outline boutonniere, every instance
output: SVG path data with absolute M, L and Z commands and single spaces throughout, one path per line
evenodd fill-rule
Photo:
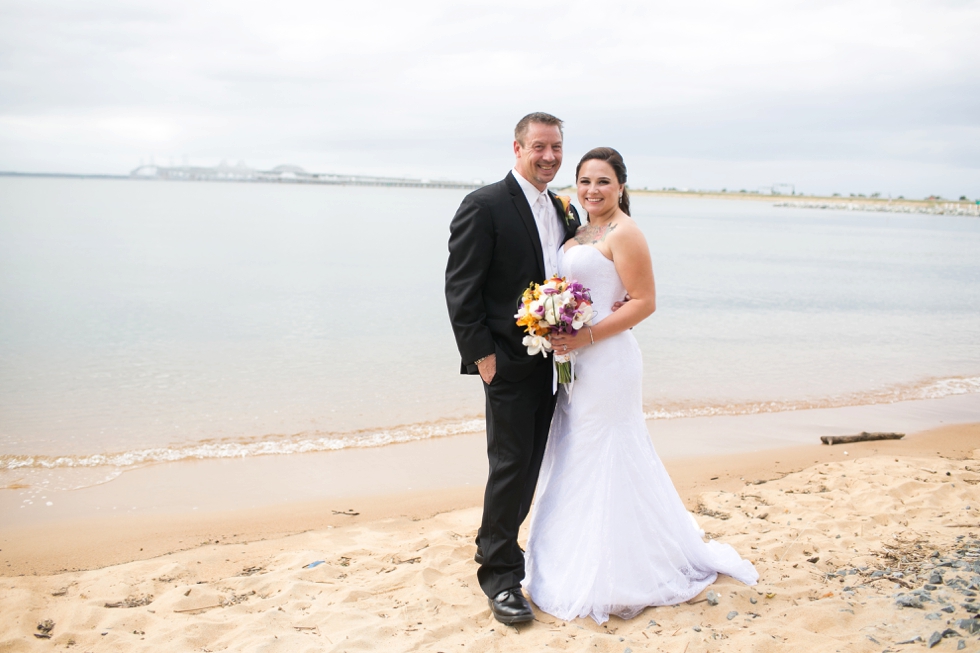
M 555 195 L 562 205 L 564 219 L 566 226 L 570 225 L 575 221 L 576 217 L 571 206 L 570 196 Z

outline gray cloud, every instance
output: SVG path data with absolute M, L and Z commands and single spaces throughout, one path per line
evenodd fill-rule
M 8 2 L 0 7 L 0 169 L 124 173 L 149 156 L 211 164 L 224 157 L 266 167 L 289 161 L 313 170 L 494 179 L 511 164 L 509 134 L 516 119 L 530 110 L 549 110 L 567 120 L 567 151 L 570 158 L 599 143 L 614 145 L 627 155 L 635 185 L 702 187 L 761 186 L 791 172 L 802 189 L 817 192 L 873 192 L 887 186 L 897 194 L 980 195 L 980 60 L 975 43 L 980 17 L 979 2 L 720 2 L 657 3 L 641 2 L 450 2 L 443 0 L 343 3 L 175 2 L 153 5 L 95 0 L 88 2 Z M 570 182 L 572 165 L 566 165 L 560 178 Z

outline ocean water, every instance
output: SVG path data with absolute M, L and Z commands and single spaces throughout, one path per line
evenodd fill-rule
M 449 190 L 0 177 L 0 487 L 18 487 L 38 481 L 71 488 L 106 480 L 130 467 L 169 460 L 296 454 L 481 431 L 484 395 L 476 377 L 461 377 L 442 293 L 449 222 L 464 192 Z M 658 311 L 635 330 L 645 359 L 645 407 L 650 420 L 873 404 L 980 392 L 980 220 L 968 217 L 871 214 L 771 206 L 766 202 L 635 197 L 632 211 L 650 243 L 658 289 Z

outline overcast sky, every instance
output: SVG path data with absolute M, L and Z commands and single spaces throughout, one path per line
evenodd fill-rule
M 547 110 L 566 121 L 566 162 L 557 180 L 570 183 L 577 158 L 592 146 L 610 145 L 624 153 L 633 186 L 750 189 L 793 182 L 799 191 L 980 198 L 980 0 L 717 1 L 461 1 L 457 0 L 272 2 L 177 0 L 165 2 L 0 0 L 0 170 L 126 173 L 141 162 L 213 165 L 223 159 L 265 169 L 287 162 L 312 171 L 496 180 L 512 165 L 512 125 L 528 111 Z

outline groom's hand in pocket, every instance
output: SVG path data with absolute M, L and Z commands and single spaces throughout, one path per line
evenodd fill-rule
M 495 354 L 492 354 L 478 364 L 478 369 L 481 377 L 485 383 L 489 385 L 495 376 L 496 372 L 496 359 Z

